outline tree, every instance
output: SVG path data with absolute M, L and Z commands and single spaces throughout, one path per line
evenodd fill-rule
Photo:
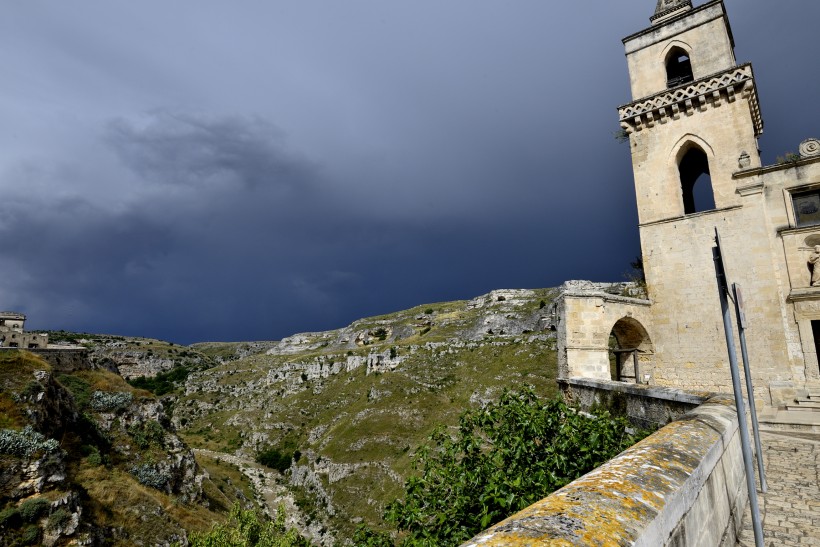
M 457 545 L 494 523 L 528 506 L 605 462 L 636 442 L 640 436 L 631 434 L 627 420 L 602 412 L 590 417 L 579 413 L 559 400 L 540 401 L 530 386 L 515 392 L 505 391 L 498 402 L 477 410 L 466 411 L 460 418 L 458 432 L 452 437 L 442 428 L 431 434 L 431 446 L 419 448 L 413 464 L 421 473 L 406 480 L 404 499 L 395 501 L 387 507 L 385 518 L 407 533 L 402 546 L 440 545 Z

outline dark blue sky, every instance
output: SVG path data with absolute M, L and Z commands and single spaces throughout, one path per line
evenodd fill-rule
M 30 327 L 141 335 L 177 341 L 277 339 L 299 331 L 332 329 L 358 318 L 436 301 L 469 298 L 496 288 L 555 286 L 568 279 L 620 280 L 639 251 L 629 149 L 612 138 L 618 127 L 616 107 L 631 100 L 621 38 L 648 26 L 655 0 L 563 2 L 471 0 L 387 2 L 381 0 L 251 1 L 241 3 L 145 0 L 131 3 L 90 0 L 60 3 L 31 0 L 7 5 L 0 26 L 0 265 L 0 308 L 28 313 Z M 813 0 L 727 0 L 739 62 L 753 61 L 766 125 L 761 145 L 766 163 L 820 132 L 820 90 L 816 38 L 820 4 Z

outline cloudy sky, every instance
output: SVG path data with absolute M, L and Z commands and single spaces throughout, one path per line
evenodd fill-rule
M 639 249 L 629 150 L 611 136 L 618 127 L 616 107 L 631 100 L 621 38 L 648 26 L 656 1 L 440 0 L 295 0 L 197 1 L 28 0 L 5 3 L 0 27 L 0 308 L 26 312 L 30 327 L 150 336 L 175 341 L 277 339 L 295 332 L 340 327 L 354 319 L 436 301 L 470 298 L 493 289 L 556 286 L 566 279 L 621 280 Z M 727 0 L 739 61 L 754 61 L 766 129 L 760 144 L 767 164 L 809 136 L 820 136 L 820 82 L 816 28 L 820 10 L 817 0 Z

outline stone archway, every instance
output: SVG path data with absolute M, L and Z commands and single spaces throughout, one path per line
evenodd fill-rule
M 645 383 L 647 374 L 651 376 L 651 357 L 653 353 L 653 347 L 648 333 L 644 326 L 636 319 L 630 316 L 624 316 L 616 321 L 610 332 L 611 374 L 613 380 L 635 383 Z
M 559 378 L 570 378 L 574 377 L 613 380 L 610 364 L 610 337 L 614 336 L 618 348 L 638 350 L 637 354 L 632 353 L 633 361 L 637 355 L 639 366 L 652 375 L 651 361 L 652 345 L 645 325 L 650 325 L 650 300 L 606 292 L 621 285 L 615 284 L 603 284 L 584 281 L 567 281 L 562 287 L 562 292 L 556 302 L 558 365 Z M 644 372 L 641 372 L 640 383 L 645 383 Z

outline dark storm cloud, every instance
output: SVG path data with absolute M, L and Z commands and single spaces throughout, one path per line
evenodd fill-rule
M 305 161 L 292 157 L 283 147 L 283 134 L 278 128 L 258 117 L 248 119 L 237 116 L 218 118 L 212 116 L 156 111 L 146 116 L 137 123 L 122 118 L 111 121 L 107 128 L 107 140 L 125 164 L 146 179 L 165 184 L 184 184 L 192 186 L 201 186 L 213 183 L 231 183 L 251 187 L 262 185 L 290 188 L 307 184 Z
M 488 2 L 469 0 L 406 2 L 253 2 L 237 6 L 207 2 L 115 4 L 90 0 L 58 6 L 34 1 L 16 4 L 0 22 L 0 59 L 6 80 L 0 91 L 0 188 L 1 306 L 29 313 L 31 326 L 156 336 L 183 342 L 207 339 L 279 338 L 297 331 L 335 328 L 357 318 L 438 300 L 469 298 L 495 288 L 549 286 L 568 278 L 619 279 L 639 249 L 629 149 L 611 138 L 618 126 L 615 107 L 631 100 L 620 38 L 645 27 L 656 2 Z M 767 129 L 761 142 L 767 162 L 815 132 L 820 79 L 800 47 L 812 39 L 820 4 L 801 0 L 785 11 L 779 2 L 726 0 L 740 59 L 753 60 Z

